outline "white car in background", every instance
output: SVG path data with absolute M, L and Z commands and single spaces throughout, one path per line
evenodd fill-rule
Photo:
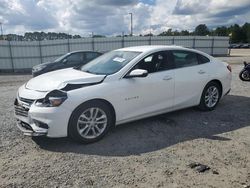
M 38 136 L 45 135 L 48 137 L 62 137 L 69 136 L 75 140 L 85 143 L 93 142 L 102 138 L 108 131 L 112 127 L 116 125 L 188 107 L 197 106 L 202 110 L 213 110 L 216 106 L 221 98 L 229 92 L 231 87 L 231 67 L 227 64 L 204 53 L 196 50 L 175 46 L 136 46 L 115 50 L 105 54 L 93 60 L 89 63 L 77 69 L 70 68 L 47 73 L 31 79 L 25 84 L 19 88 L 15 104 L 15 115 L 17 119 L 17 125 L 25 135 Z

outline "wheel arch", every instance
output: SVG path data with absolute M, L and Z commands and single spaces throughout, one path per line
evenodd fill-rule
M 220 98 L 222 96 L 223 92 L 223 86 L 220 80 L 216 79 L 212 79 L 214 80 L 209 81 L 206 85 L 212 82 L 217 83 L 219 85 L 220 89 Z
M 104 99 L 98 98 L 93 98 L 95 99 L 88 100 L 78 105 L 72 112 L 68 121 L 67 133 L 69 136 L 69 124 L 73 115 L 75 111 L 83 105 L 87 103 L 92 103 L 97 101 L 105 103 L 110 109 L 113 115 L 113 121 L 112 125 L 116 126 L 115 125 L 116 119 L 116 113 L 114 108 L 112 104 L 108 101 Z

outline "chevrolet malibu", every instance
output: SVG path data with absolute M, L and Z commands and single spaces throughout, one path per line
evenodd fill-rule
M 94 142 L 101 139 L 110 129 L 110 128 L 120 124 L 176 110 L 194 106 L 198 106 L 201 110 L 208 111 L 215 109 L 219 101 L 230 91 L 231 79 L 231 67 L 227 64 L 204 53 L 196 50 L 175 46 L 140 46 L 118 49 L 105 54 L 78 68 L 70 68 L 43 74 L 30 80 L 19 88 L 15 102 L 15 115 L 19 129 L 26 135 L 35 136 L 60 137 L 64 137 L 68 136 L 77 141 L 84 143 Z

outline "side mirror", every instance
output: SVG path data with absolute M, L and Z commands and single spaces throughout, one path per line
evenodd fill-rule
M 62 60 L 62 63 L 65 64 L 68 62 L 67 58 L 66 58 Z
M 146 77 L 148 75 L 148 71 L 146 70 L 140 69 L 136 69 L 132 71 L 126 76 L 126 78 L 141 77 Z

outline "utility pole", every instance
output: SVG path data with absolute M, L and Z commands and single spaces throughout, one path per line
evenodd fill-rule
M 129 13 L 131 17 L 131 31 L 130 35 L 133 36 L 133 13 Z
M 1 28 L 1 39 L 3 40 L 4 39 L 3 36 L 3 31 L 2 22 L 0 22 Z

